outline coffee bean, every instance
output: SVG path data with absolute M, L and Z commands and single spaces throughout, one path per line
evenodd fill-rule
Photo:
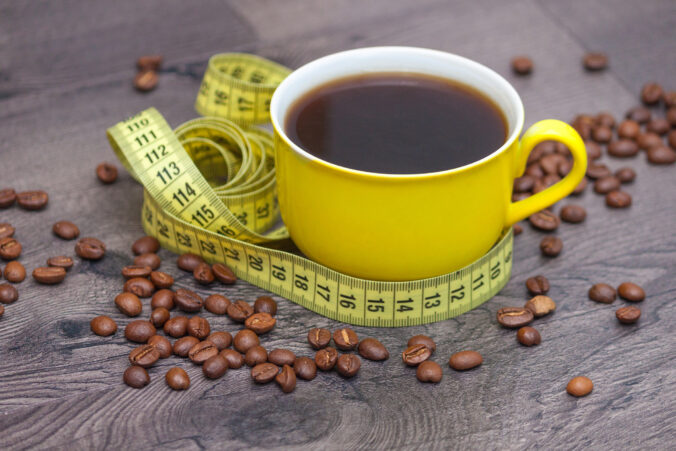
M 236 282 L 237 278 L 233 271 L 225 265 L 220 263 L 215 263 L 211 268 L 214 277 L 220 282 L 224 284 L 233 284 Z
M 514 180 L 513 191 L 517 193 L 529 192 L 533 187 L 535 178 L 529 175 L 523 175 L 525 176 L 519 177 Z
M 588 158 L 590 161 L 593 160 L 597 159 L 601 157 L 601 147 L 596 142 L 589 140 L 584 142 L 586 143 L 585 144 Z
M 76 225 L 69 221 L 59 221 L 54 224 L 52 229 L 54 234 L 60 238 L 66 240 L 70 240 L 74 239 L 78 237 L 80 233 L 79 229 Z
M 638 138 L 637 138 L 636 142 L 640 149 L 647 150 L 651 149 L 651 148 L 663 145 L 663 142 L 661 137 L 655 133 L 649 132 L 639 134 Z
M 225 349 L 220 352 L 220 355 L 224 357 L 228 363 L 228 367 L 232 369 L 237 369 L 241 367 L 244 363 L 244 357 L 238 352 L 234 350 L 230 349 Z
M 156 328 L 149 321 L 141 320 L 134 320 L 127 325 L 125 329 L 125 336 L 128 340 L 139 343 L 147 343 L 148 339 L 152 336 L 156 334 Z
M 546 294 L 549 290 L 550 286 L 549 282 L 547 278 L 541 275 L 538 275 L 527 279 L 526 284 L 527 289 L 531 295 L 542 295 Z
M 571 124 L 573 128 L 577 130 L 583 140 L 588 140 L 590 137 L 592 128 L 595 124 L 595 119 L 588 115 L 578 115 Z
M 615 127 L 615 118 L 611 113 L 606 111 L 607 112 L 602 112 L 598 113 L 595 119 L 595 123 L 600 126 L 610 127 L 611 129 Z
M 529 57 L 525 56 L 516 56 L 511 61 L 512 70 L 518 75 L 527 75 L 531 73 L 533 69 L 533 61 Z
M 140 71 L 155 70 L 159 69 L 164 58 L 160 55 L 149 55 L 140 57 L 137 61 L 137 67 Z
M 138 316 L 142 311 L 142 304 L 139 298 L 134 293 L 125 292 L 117 295 L 114 301 L 116 306 L 121 312 L 127 316 L 132 317 Z
M 214 273 L 212 271 L 210 266 L 206 263 L 201 263 L 194 269 L 193 274 L 194 279 L 199 283 L 203 285 L 208 285 L 212 283 L 215 279 Z
M 16 283 L 20 283 L 25 279 L 26 275 L 26 271 L 24 266 L 20 262 L 16 261 L 10 261 L 7 265 L 4 270 L 4 276 L 9 282 Z
M 416 344 L 408 347 L 402 354 L 402 359 L 405 364 L 409 366 L 416 366 L 430 357 L 432 352 L 426 345 L 422 344 Z
M 129 265 L 122 268 L 121 272 L 123 276 L 127 280 L 138 277 L 142 278 L 149 277 L 152 271 L 152 269 L 148 266 Z
M 594 184 L 594 191 L 600 194 L 606 194 L 612 191 L 620 189 L 620 181 L 616 176 L 610 175 L 597 179 Z
M 16 200 L 16 193 L 14 189 L 10 188 L 4 188 L 0 190 L 0 209 L 8 208 L 14 204 Z
M 483 360 L 481 354 L 475 351 L 469 350 L 458 352 L 452 355 L 449 360 L 449 366 L 453 369 L 457 371 L 463 371 L 471 369 L 476 367 L 482 364 Z
M 229 299 L 224 296 L 217 294 L 212 294 L 206 298 L 204 305 L 205 309 L 213 314 L 222 315 L 226 314 L 227 308 L 231 303 Z
M 268 361 L 275 364 L 279 366 L 287 365 L 292 366 L 296 359 L 296 355 L 291 351 L 287 349 L 274 349 L 269 353 L 268 357 Z
M 138 277 L 127 280 L 124 285 L 123 290 L 126 292 L 132 293 L 141 298 L 146 298 L 151 297 L 155 290 L 153 283 L 149 280 L 145 278 Z
M 66 271 L 64 268 L 56 267 L 39 267 L 34 269 L 32 275 L 35 281 L 39 283 L 48 285 L 57 284 L 61 282 L 65 279 L 66 275 Z
M 105 315 L 101 315 L 94 318 L 90 321 L 90 327 L 93 333 L 100 336 L 109 336 L 113 334 L 117 331 L 117 325 L 113 319 Z
M 177 307 L 181 310 L 187 312 L 199 312 L 202 308 L 203 303 L 203 299 L 196 293 L 190 290 L 182 288 L 180 288 L 175 291 L 174 297 L 174 301 Z
M 569 174 L 572 169 L 574 163 L 570 160 L 564 160 L 559 164 L 558 169 L 558 174 L 560 177 L 564 177 Z
M 165 337 L 158 335 L 153 335 L 148 341 L 148 345 L 154 346 L 157 350 L 161 359 L 167 358 L 172 355 L 172 346 L 169 340 Z
M 0 240 L 0 257 L 4 260 L 13 260 L 17 258 L 21 255 L 22 250 L 22 246 L 19 241 L 12 237 L 6 237 L 1 239 Z
M 441 381 L 443 373 L 441 367 L 435 362 L 428 360 L 423 362 L 417 367 L 416 374 L 417 379 L 421 382 L 437 383 Z
M 247 350 L 244 357 L 244 361 L 248 367 L 252 367 L 257 365 L 268 361 L 268 354 L 265 348 L 259 345 L 258 346 L 254 346 Z
M 338 353 L 336 349 L 332 347 L 326 347 L 321 349 L 316 352 L 314 361 L 317 367 L 318 368 L 323 371 L 328 371 L 332 369 L 335 365 L 338 358 Z
M 338 349 L 345 351 L 352 350 L 356 348 L 359 342 L 357 335 L 352 329 L 348 328 L 337 329 L 333 334 L 333 339 L 335 344 Z
M 540 158 L 539 163 L 545 174 L 556 174 L 558 171 L 558 167 L 561 162 L 566 160 L 564 157 L 558 154 L 551 154 Z
M 205 376 L 210 379 L 217 379 L 223 376 L 226 372 L 228 368 L 228 364 L 226 360 L 223 356 L 217 354 L 217 355 L 211 357 L 204 362 L 202 369 Z
M 5 304 L 10 304 L 14 302 L 18 299 L 19 295 L 18 290 L 13 286 L 8 283 L 2 283 L 0 286 L 0 303 Z
M 75 248 L 75 253 L 81 258 L 89 260 L 98 260 L 102 258 L 105 254 L 106 248 L 105 244 L 96 238 L 87 237 L 81 239 L 76 243 Z
M 187 373 L 183 369 L 178 367 L 174 367 L 167 371 L 165 378 L 167 385 L 171 388 L 175 390 L 185 390 L 189 388 L 190 384 L 190 379 Z
M 675 130 L 671 130 L 668 134 L 667 141 L 668 139 L 668 143 L 671 148 L 676 149 L 676 128 Z
M 571 204 L 563 207 L 560 212 L 560 218 L 564 221 L 570 223 L 578 223 L 583 222 L 586 218 L 586 211 L 583 207 L 578 205 Z M 603 180 L 602 178 L 598 180 Z
M 183 337 L 186 333 L 188 322 L 188 318 L 184 316 L 174 316 L 164 323 L 163 330 L 166 334 L 174 338 Z
M 546 315 L 552 312 L 556 309 L 556 305 L 554 301 L 550 297 L 543 295 L 537 295 L 525 303 L 524 308 L 532 312 L 535 317 L 541 317 Z
M 666 118 L 672 127 L 676 126 L 676 107 L 672 106 L 667 112 L 666 114 Z M 3 198 L 2 197 L 1 190 L 0 193 L 0 199 Z M 0 208 L 1 207 L 3 206 L 0 204 Z M 0 200 L 0 203 L 3 202 Z
M 253 367 L 251 371 L 251 375 L 253 379 L 257 383 L 262 384 L 267 383 L 273 380 L 277 375 L 280 369 L 275 365 L 271 363 L 262 363 Z
M 603 164 L 591 164 L 587 166 L 586 176 L 593 180 L 603 177 L 611 175 L 612 173 L 608 167 Z
M 190 336 L 184 336 L 175 341 L 173 345 L 173 353 L 181 357 L 187 357 L 191 348 L 200 342 L 197 338 Z
M 608 144 L 607 150 L 609 155 L 620 158 L 625 158 L 632 157 L 638 154 L 639 150 L 639 147 L 636 141 L 628 139 L 621 139 L 612 142 Z
M 672 91 L 664 93 L 663 98 L 665 105 L 665 107 L 670 108 L 676 106 L 676 91 Z
M 507 328 L 519 328 L 529 324 L 533 320 L 534 316 L 532 312 L 529 309 L 516 307 L 503 307 L 497 311 L 497 320 L 500 325 Z
M 125 384 L 133 388 L 142 388 L 150 383 L 150 378 L 147 371 L 143 368 L 137 365 L 132 365 L 126 369 L 123 375 L 123 380 Z
M 358 351 L 360 355 L 364 358 L 369 360 L 378 361 L 387 360 L 389 357 L 389 353 L 385 346 L 381 342 L 374 338 L 367 338 L 360 341 L 358 347 Z
M 646 127 L 646 131 L 655 133 L 659 135 L 664 135 L 668 133 L 671 127 L 668 120 L 664 118 L 653 118 L 647 123 Z
M 534 193 L 537 192 L 544 190 L 544 189 L 553 185 L 559 182 L 562 179 L 556 174 L 549 174 L 547 175 L 541 179 L 542 185 L 543 183 L 543 188 L 538 191 L 534 190 Z
M 67 271 L 69 269 L 75 264 L 72 258 L 67 256 L 57 256 L 51 257 L 45 262 L 49 266 L 62 268 Z
M 632 168 L 628 167 L 624 167 L 619 169 L 615 172 L 615 176 L 619 179 L 621 183 L 625 184 L 626 183 L 632 183 L 636 176 L 636 172 Z
M 513 230 L 514 236 L 518 236 L 519 235 L 523 232 L 523 228 L 518 224 L 514 224 L 513 226 Z
M 198 316 L 194 316 L 188 320 L 187 328 L 186 330 L 188 334 L 202 340 L 206 338 L 210 334 L 211 330 L 209 322 L 204 318 Z
M 566 391 L 571 395 L 577 397 L 582 397 L 588 395 L 593 389 L 593 385 L 592 381 L 588 378 L 584 376 L 579 376 L 570 380 L 566 387 Z
M 244 323 L 247 318 L 253 314 L 253 308 L 249 304 L 242 300 L 238 300 L 229 305 L 226 310 L 227 315 L 234 321 L 241 323 Z
M 268 332 L 274 328 L 276 321 L 277 320 L 267 313 L 255 313 L 249 317 L 245 321 L 245 327 L 252 330 L 257 334 L 260 335 Z
M 607 284 L 603 283 L 598 283 L 589 288 L 588 295 L 591 300 L 601 303 L 609 304 L 615 301 L 616 297 L 616 293 L 615 289 L 611 286 Z
M 620 308 L 616 311 L 616 318 L 623 324 L 632 324 L 636 322 L 641 317 L 641 312 L 639 308 L 634 306 L 628 306 Z
M 673 164 L 676 160 L 676 152 L 668 147 L 663 145 L 659 145 L 648 149 L 647 154 L 647 160 L 651 163 L 657 165 L 662 165 Z
M 4 314 L 5 309 L 3 305 L 0 304 L 0 317 L 1 319 Z
M 314 361 L 307 357 L 298 357 L 295 361 L 293 367 L 296 376 L 304 380 L 312 380 L 316 377 L 317 371 L 317 367 Z
M 97 165 L 96 170 L 96 175 L 101 182 L 105 184 L 110 184 L 116 181 L 118 176 L 118 171 L 116 166 L 110 163 L 104 162 Z
M 284 365 L 282 368 L 280 373 L 276 375 L 275 380 L 280 387 L 284 393 L 288 393 L 292 392 L 295 388 L 296 384 L 296 375 L 293 368 L 288 365 Z
M 46 192 L 39 190 L 35 191 L 28 191 L 17 193 L 16 198 L 17 204 L 22 208 L 26 210 L 32 211 L 39 210 L 43 208 L 47 205 L 48 201 L 48 195 Z
M 553 231 L 559 226 L 560 222 L 559 218 L 551 212 L 547 210 L 543 210 L 530 216 L 529 221 L 531 225 L 537 229 L 545 231 Z
M 356 355 L 352 354 L 343 354 L 338 357 L 335 368 L 340 375 L 346 378 L 350 378 L 355 376 L 358 372 L 361 366 L 361 360 Z
M 132 251 L 135 255 L 139 255 L 147 253 L 156 253 L 160 249 L 160 245 L 159 241 L 155 238 L 151 236 L 145 236 L 138 239 L 133 243 L 132 247 Z
M 634 121 L 640 124 L 646 123 L 650 120 L 651 116 L 651 111 L 643 106 L 638 106 L 629 110 L 626 114 L 626 118 Z
M 166 289 L 170 288 L 173 284 L 174 280 L 172 276 L 166 273 L 158 271 L 153 271 L 150 275 L 150 280 L 154 286 L 158 289 Z
M 612 131 L 609 127 L 601 126 L 597 126 L 592 129 L 592 139 L 598 143 L 607 143 L 611 140 L 613 135 Z
M 631 196 L 627 193 L 619 190 L 613 191 L 607 194 L 605 199 L 606 205 L 612 208 L 626 208 L 631 206 L 632 200 Z
M 599 71 L 603 70 L 607 67 L 608 63 L 608 58 L 606 54 L 598 52 L 589 52 L 584 55 L 583 60 L 583 64 L 584 68 L 588 71 Z
M 527 175 L 533 178 L 533 181 L 542 177 L 545 175 L 544 172 L 537 162 L 528 166 L 525 171 L 525 175 Z M 532 151 L 531 154 L 532 156 Z
M 191 361 L 196 364 L 202 364 L 208 359 L 218 354 L 219 352 L 215 345 L 211 342 L 206 340 L 198 343 L 193 346 L 189 351 L 188 356 Z
M 411 347 L 417 345 L 424 345 L 429 349 L 431 353 L 434 353 L 436 349 L 436 344 L 433 339 L 428 336 L 424 335 L 415 335 L 410 338 L 407 343 L 407 347 Z
M 0 239 L 13 236 L 15 232 L 15 229 L 11 224 L 7 223 L 0 223 Z
M 642 287 L 634 283 L 630 282 L 624 282 L 617 287 L 617 292 L 620 297 L 628 301 L 635 302 L 639 302 L 645 300 L 645 292 Z
M 558 237 L 549 235 L 543 238 L 540 243 L 540 248 L 542 255 L 549 257 L 554 257 L 558 256 L 561 252 L 563 248 L 563 244 L 562 240 Z
M 163 307 L 159 307 L 152 310 L 150 317 L 150 320 L 156 328 L 162 328 L 166 322 L 170 319 L 170 311 Z
M 171 311 L 174 307 L 174 292 L 170 290 L 166 289 L 161 289 L 154 293 L 151 300 L 151 308 L 153 309 L 161 307 Z
M 151 70 L 147 70 L 138 72 L 134 79 L 133 84 L 136 90 L 142 92 L 147 92 L 151 91 L 155 89 L 158 83 L 159 79 L 157 72 Z
M 233 343 L 235 349 L 241 353 L 245 353 L 249 349 L 260 344 L 259 337 L 252 331 L 248 329 L 245 329 L 238 331 L 234 338 Z
M 517 339 L 519 343 L 523 345 L 528 347 L 541 344 L 541 337 L 539 332 L 534 328 L 529 326 L 525 326 L 520 328 L 517 332 Z
M 571 194 L 574 195 L 578 195 L 584 192 L 586 188 L 587 184 L 587 179 L 583 178 L 573 191 Z
M 277 311 L 277 303 L 269 296 L 264 295 L 257 298 L 254 304 L 254 313 L 267 313 L 274 317 Z
M 129 360 L 132 365 L 136 365 L 140 366 L 144 368 L 148 368 L 155 364 L 159 360 L 160 356 L 160 352 L 152 345 L 147 345 L 147 344 L 138 347 L 132 350 L 129 355 Z
M 640 126 L 638 122 L 628 119 L 626 119 L 619 124 L 617 131 L 618 137 L 626 139 L 636 139 L 640 131 Z
M 217 348 L 220 351 L 230 346 L 232 342 L 232 336 L 229 332 L 223 331 L 218 331 L 210 334 L 207 338 L 207 340 L 212 342 Z
M 653 105 L 658 103 L 662 97 L 663 93 L 662 87 L 658 84 L 654 82 L 651 82 L 644 85 L 641 90 L 641 98 L 642 102 L 646 105 Z
M 315 349 L 321 349 L 327 347 L 331 340 L 331 334 L 329 330 L 320 328 L 312 328 L 308 333 L 307 339 L 309 344 Z
M 177 266 L 182 270 L 187 271 L 192 273 L 199 264 L 204 263 L 204 260 L 199 256 L 195 254 L 187 253 L 178 257 L 177 262 Z
M 161 264 L 161 259 L 157 254 L 153 253 L 146 253 L 139 255 L 134 258 L 134 265 L 139 266 L 146 266 L 151 268 L 151 270 L 155 270 L 159 268 Z

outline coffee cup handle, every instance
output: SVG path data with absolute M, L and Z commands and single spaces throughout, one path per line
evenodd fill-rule
M 558 120 L 549 119 L 540 121 L 532 125 L 521 138 L 516 160 L 517 176 L 522 175 L 525 170 L 527 159 L 533 148 L 542 141 L 551 140 L 560 142 L 567 146 L 573 157 L 573 166 L 570 172 L 560 181 L 540 192 L 518 202 L 510 202 L 507 209 L 506 225 L 510 226 L 551 205 L 567 196 L 575 189 L 585 175 L 587 164 L 587 155 L 585 145 L 578 133 L 570 125 Z

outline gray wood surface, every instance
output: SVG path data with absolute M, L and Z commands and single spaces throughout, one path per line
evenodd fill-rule
M 652 79 L 676 90 L 676 4 L 673 0 L 653 1 L 416 1 L 397 0 L 357 1 L 114 1 L 0 1 L 0 187 L 48 190 L 51 202 L 45 211 L 0 210 L 0 221 L 14 224 L 25 251 L 20 259 L 30 271 L 51 255 L 73 254 L 73 243 L 53 238 L 50 225 L 63 218 L 77 222 L 84 236 L 96 236 L 108 243 L 108 254 L 99 264 L 78 261 L 63 284 L 52 287 L 38 286 L 30 278 L 19 285 L 20 296 L 0 320 L 0 448 L 123 449 L 286 448 L 627 449 L 673 449 L 676 436 L 676 167 L 647 166 L 643 154 L 627 162 L 605 158 L 613 169 L 630 163 L 638 172 L 637 182 L 627 188 L 635 202 L 629 210 L 610 211 L 592 191 L 573 201 L 589 209 L 586 223 L 559 227 L 565 250 L 557 259 L 544 259 L 537 248 L 542 234 L 527 227 L 516 240 L 512 280 L 501 293 L 485 305 L 454 320 L 408 329 L 356 329 L 360 336 L 375 336 L 384 342 L 393 356 L 386 363 L 364 362 L 358 377 L 347 381 L 334 374 L 321 374 L 311 383 L 300 381 L 294 393 L 284 396 L 275 385 L 254 386 L 246 369 L 231 371 L 216 382 L 203 379 L 200 368 L 171 357 L 150 370 L 152 383 L 142 391 L 129 389 L 120 381 L 131 346 L 121 334 L 102 339 L 89 332 L 89 319 L 101 313 L 115 317 L 121 329 L 126 323 L 112 303 L 121 286 L 120 267 L 131 261 L 130 242 L 143 234 L 140 224 L 141 188 L 124 171 L 115 185 L 102 187 L 93 176 L 97 162 L 114 159 L 103 131 L 124 117 L 153 105 L 174 125 L 196 116 L 192 106 L 208 57 L 217 52 L 246 50 L 294 67 L 340 49 L 384 44 L 425 46 L 457 53 L 491 66 L 512 81 L 525 102 L 528 124 L 547 117 L 569 120 L 577 113 L 607 110 L 618 116 L 635 104 L 641 84 Z M 557 313 L 536 322 L 544 343 L 532 349 L 518 346 L 514 332 L 499 328 L 494 318 L 498 308 L 525 302 L 524 279 L 539 272 L 550 278 Z M 324 326 L 333 329 L 339 325 L 280 298 L 278 327 L 263 341 L 266 348 L 288 347 L 300 355 L 312 355 L 304 337 L 309 327 Z M 623 301 L 607 307 L 587 300 L 588 286 L 601 281 L 616 285 L 627 279 L 643 285 L 648 294 L 639 325 L 622 327 L 613 316 Z M 434 359 L 444 367 L 444 378 L 438 386 L 420 384 L 397 356 L 411 334 L 429 333 L 439 344 Z M 166 55 L 158 89 L 144 96 L 131 89 L 135 58 L 148 52 Z M 484 354 L 484 366 L 466 373 L 453 373 L 445 363 L 452 352 L 472 348 Z M 178 364 L 187 370 L 194 383 L 187 392 L 171 392 L 162 381 L 167 368 Z M 587 75 L 579 63 L 585 50 L 604 50 L 610 57 L 609 71 Z M 585 374 L 594 380 L 594 393 L 575 400 L 564 392 L 568 379 Z M 509 61 L 516 54 L 530 54 L 536 63 L 533 76 L 517 79 L 509 71 Z M 264 291 L 239 281 L 233 288 L 198 289 L 202 293 L 220 291 L 232 298 L 253 299 Z M 162 250 L 163 269 L 177 277 L 177 285 L 196 289 L 193 281 L 175 268 L 175 256 Z M 214 329 L 238 330 L 227 318 L 208 315 Z

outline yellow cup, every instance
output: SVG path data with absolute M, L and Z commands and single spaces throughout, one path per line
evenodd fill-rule
M 407 47 L 374 47 L 341 52 L 318 59 L 296 70 L 280 84 L 273 96 L 270 108 L 275 135 L 277 183 L 281 215 L 294 242 L 308 257 L 319 263 L 352 276 L 375 280 L 400 281 L 432 277 L 457 270 L 479 258 L 491 248 L 504 229 L 567 196 L 583 178 L 587 165 L 585 145 L 577 132 L 565 123 L 557 120 L 543 120 L 531 126 L 519 141 L 524 121 L 523 105 L 515 89 L 502 77 L 487 67 L 459 56 L 435 50 Z M 342 167 L 314 156 L 289 139 L 284 130 L 285 116 L 295 101 L 313 88 L 336 79 L 352 75 L 379 72 L 401 72 L 427 74 L 454 80 L 477 89 L 491 99 L 502 111 L 508 122 L 508 138 L 500 148 L 479 161 L 457 168 L 439 168 L 439 172 L 401 175 L 372 173 Z M 523 174 L 528 156 L 535 145 L 544 140 L 557 140 L 570 149 L 574 159 L 573 169 L 558 183 L 524 200 L 511 202 L 513 179 Z

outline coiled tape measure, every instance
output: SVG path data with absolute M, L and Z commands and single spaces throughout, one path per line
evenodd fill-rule
M 241 279 L 284 297 L 324 316 L 350 324 L 379 327 L 393 327 L 417 325 L 455 317 L 487 301 L 504 287 L 511 275 L 513 234 L 510 228 L 493 248 L 480 259 L 460 270 L 433 278 L 402 282 L 371 281 L 348 276 L 290 252 L 275 249 L 289 237 L 285 227 L 268 230 L 280 220 L 275 189 L 274 145 L 271 133 L 254 125 L 269 121 L 269 105 L 275 87 L 290 73 L 289 69 L 267 60 L 248 54 L 219 54 L 210 59 L 195 105 L 198 112 L 208 117 L 191 120 L 173 130 L 157 110 L 150 108 L 108 129 L 107 134 L 112 147 L 130 174 L 145 187 L 142 221 L 145 232 L 157 238 L 162 246 L 178 254 L 193 252 L 208 261 L 225 263 Z

